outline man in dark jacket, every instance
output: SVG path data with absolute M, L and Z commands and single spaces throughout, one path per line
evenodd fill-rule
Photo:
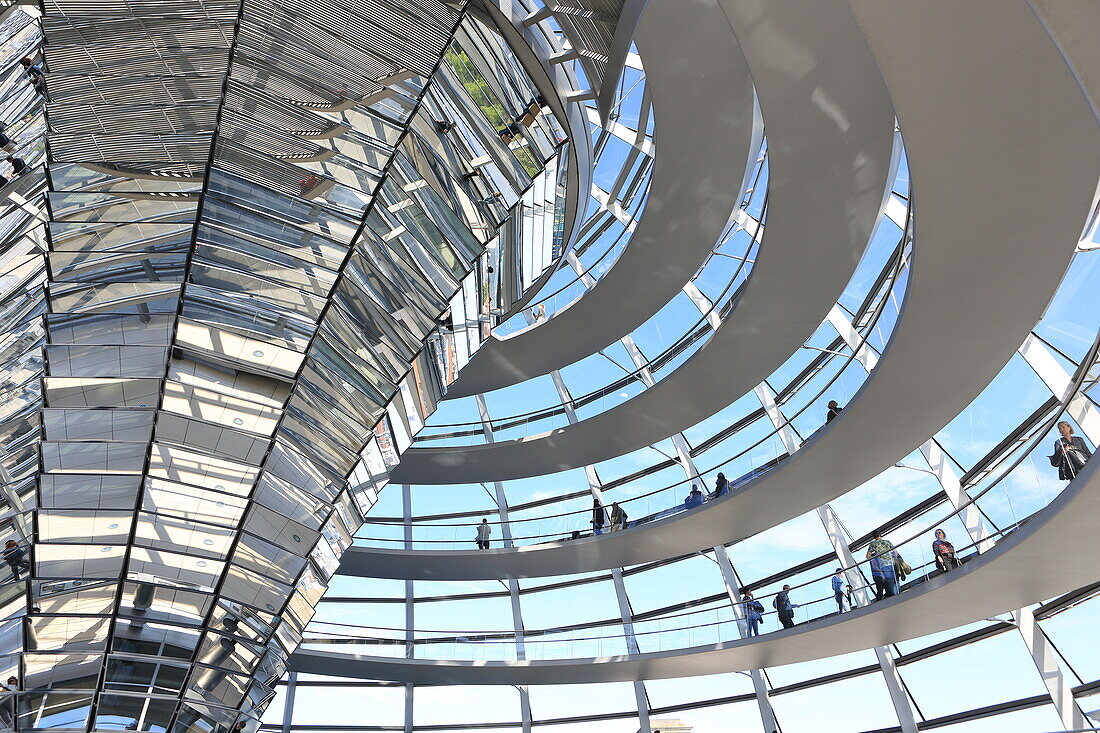
M 773 607 L 776 609 L 780 622 L 784 628 L 790 628 L 794 626 L 794 616 L 793 609 L 799 607 L 799 604 L 792 604 L 789 598 L 789 592 L 792 586 L 784 585 L 782 591 L 776 595 L 773 601 Z
M 13 175 L 18 176 L 30 170 L 26 163 L 22 158 L 15 156 L 8 156 L 7 161 L 13 166 Z

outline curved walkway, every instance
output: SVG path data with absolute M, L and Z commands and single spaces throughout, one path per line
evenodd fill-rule
M 464 483 L 524 478 L 588 465 L 656 443 L 695 424 L 751 391 L 809 338 L 839 298 L 862 255 L 885 206 L 891 172 L 894 112 L 873 56 L 843 0 L 819 0 L 811 4 L 783 2 L 765 4 L 759 13 L 747 13 L 742 2 L 725 8 L 753 75 L 768 136 L 769 182 L 766 233 L 742 297 L 711 339 L 675 372 L 627 402 L 575 424 L 540 436 L 483 445 L 409 449 L 392 475 L 395 482 L 415 484 Z M 659 146 L 658 162 L 668 151 Z
M 653 102 L 655 146 L 661 151 L 655 162 L 648 202 L 632 238 L 609 272 L 585 295 L 549 319 L 503 339 L 489 338 L 449 390 L 447 397 L 469 396 L 518 383 L 563 367 L 600 350 L 637 328 L 677 294 L 713 249 L 740 198 L 753 135 L 753 89 L 743 57 L 716 0 L 652 0 L 641 17 L 635 40 L 645 63 L 647 91 Z
M 916 209 L 916 242 L 905 306 L 888 348 L 872 376 L 839 417 L 817 433 L 790 459 L 740 490 L 701 509 L 625 531 L 576 541 L 472 553 L 402 552 L 354 548 L 345 553 L 342 573 L 367 576 L 438 579 L 540 577 L 650 562 L 746 538 L 824 504 L 888 469 L 945 425 L 993 380 L 1039 319 L 1068 264 L 1092 205 L 1100 164 L 1100 126 L 1064 60 L 1024 1 L 983 0 L 961 5 L 936 0 L 922 3 L 860 1 L 860 18 L 890 87 L 906 137 Z M 971 52 L 979 38 L 984 52 Z M 995 262 L 997 278 L 988 277 Z
M 1100 515 L 1100 461 L 1095 460 L 1044 510 L 988 551 L 949 573 L 929 579 L 897 596 L 848 612 L 757 637 L 669 651 L 592 658 L 522 662 L 421 660 L 334 653 L 328 651 L 300 650 L 291 657 L 291 670 L 336 676 L 429 684 L 540 684 L 598 682 L 669 678 L 750 670 L 821 659 L 937 633 L 1046 599 L 1096 581 L 1095 559 L 1100 551 L 1100 533 L 1095 532 L 1095 517 Z

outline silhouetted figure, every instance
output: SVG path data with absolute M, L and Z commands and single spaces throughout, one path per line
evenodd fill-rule
M 729 483 L 723 473 L 719 472 L 717 475 L 714 492 L 712 495 L 713 498 L 718 498 L 725 495 L 729 492 Z
M 792 603 L 789 598 L 789 593 L 792 587 L 788 585 L 784 585 L 782 591 L 776 595 L 773 601 L 773 606 L 776 610 L 780 622 L 784 628 L 790 628 L 794 626 L 794 609 L 801 605 Z
M 705 498 L 697 485 L 693 484 L 690 492 L 684 501 L 684 507 L 689 510 L 700 506 L 704 503 Z
M 604 527 L 606 523 L 606 511 L 597 498 L 593 498 L 593 512 L 592 519 L 593 531 L 595 535 L 602 535 Z

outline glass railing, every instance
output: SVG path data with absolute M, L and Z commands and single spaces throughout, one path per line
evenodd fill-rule
M 1036 513 L 1013 517 L 1007 525 L 995 529 L 984 524 L 948 553 L 933 546 L 938 529 L 958 526 L 965 513 L 976 511 L 985 518 L 988 504 L 1012 506 L 1012 498 L 1029 490 L 1019 478 L 1031 475 L 1030 457 L 1046 458 L 1047 438 L 1056 421 L 1067 413 L 1057 408 L 1024 440 L 1018 442 L 996 461 L 995 478 L 956 508 L 945 499 L 892 532 L 906 534 L 905 539 L 879 546 L 877 539 L 850 545 L 857 562 L 847 566 L 828 559 L 815 567 L 840 566 L 841 574 L 831 572 L 779 588 L 733 603 L 728 601 L 631 623 L 633 633 L 623 633 L 620 619 L 578 626 L 524 631 L 521 639 L 511 630 L 479 630 L 475 632 L 421 629 L 413 631 L 413 642 L 407 641 L 406 629 L 335 622 L 314 622 L 305 646 L 384 657 L 405 657 L 408 646 L 414 647 L 414 658 L 465 661 L 514 661 L 521 646 L 526 660 L 590 659 L 640 652 L 675 651 L 732 642 L 749 636 L 751 622 L 746 619 L 749 602 L 759 603 L 757 627 L 760 635 L 850 612 L 894 595 L 904 596 L 930 580 L 953 572 L 978 558 L 1033 519 L 1056 498 L 1052 495 Z M 785 603 L 776 599 L 785 592 L 790 604 L 785 625 L 780 617 Z M 831 579 L 841 577 L 842 590 L 839 602 Z M 894 587 L 889 576 L 898 577 Z

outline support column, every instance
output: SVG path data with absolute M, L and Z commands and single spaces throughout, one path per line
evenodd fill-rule
M 713 549 L 731 604 L 731 609 L 737 624 L 739 633 L 743 639 L 746 630 L 741 623 L 743 616 L 741 602 L 740 584 L 725 547 L 716 545 Z M 763 728 L 766 733 L 776 733 L 779 727 L 769 699 L 769 686 L 764 669 L 755 669 L 748 673 L 752 681 Z M 703 481 L 694 463 L 689 444 L 681 431 L 671 436 L 687 480 Z M 707 317 L 710 324 L 716 331 L 720 324 L 720 316 L 709 301 L 691 281 L 684 289 L 701 314 Z M 627 336 L 622 341 L 636 368 L 640 369 L 647 388 L 655 383 L 641 353 L 631 337 Z M 742 217 L 748 217 L 743 210 L 737 213 Z
M 291 733 L 293 713 L 298 675 L 296 671 L 291 671 L 288 677 L 281 730 L 281 733 Z
M 775 399 L 776 395 L 765 380 L 755 387 L 754 391 L 778 434 L 788 455 L 793 455 L 801 446 L 803 442 L 781 410 Z
M 826 320 L 831 324 L 848 346 L 855 351 L 856 358 L 868 373 L 872 371 L 877 364 L 879 356 L 862 339 L 846 313 L 838 305 L 833 307 Z
M 1012 612 L 1013 619 L 1053 701 L 1066 731 L 1074 731 L 1087 728 L 1085 714 L 1074 698 L 1071 685 L 1062 670 L 1057 652 L 1043 630 L 1039 626 L 1031 609 L 1025 608 Z
M 857 562 L 851 552 L 837 516 L 829 504 L 818 508 L 817 512 L 828 535 L 840 565 L 846 568 L 845 573 L 847 584 L 851 585 L 860 605 L 871 603 L 871 596 L 866 586 L 866 580 L 857 568 Z M 903 733 L 917 733 L 917 721 L 918 714 L 898 672 L 892 651 L 887 645 L 874 650 Z M 869 372 L 874 368 L 878 360 L 878 355 L 868 347 L 845 312 L 837 306 L 830 311 L 827 319 L 848 346 L 854 350 L 858 362 Z M 776 403 L 774 394 L 765 382 L 756 388 L 757 396 L 779 434 L 788 453 L 792 453 L 801 446 L 801 441 L 784 416 Z
M 406 580 L 404 584 L 405 628 L 405 659 L 411 659 L 415 658 L 415 647 L 413 643 L 415 639 L 415 604 L 414 581 Z M 402 484 L 403 523 L 404 545 L 406 550 L 413 550 L 411 485 Z M 412 683 L 406 683 L 404 687 L 404 733 L 412 733 L 414 721 L 414 694 L 415 688 Z
M 887 645 L 874 649 L 886 685 L 903 733 L 917 733 L 917 712 L 911 699 L 897 670 L 892 650 Z M 828 535 L 840 565 L 845 568 L 855 568 L 856 562 L 845 537 L 838 518 L 830 505 L 826 504 L 816 510 Z M 857 571 L 853 569 L 846 572 L 849 582 L 859 595 L 863 606 L 870 602 L 870 595 L 862 581 L 857 585 L 852 582 L 854 576 L 862 580 Z
M 621 568 L 612 568 L 612 575 L 615 592 L 622 620 L 628 653 L 637 654 L 639 649 L 633 630 L 631 613 Z M 550 373 L 557 393 L 570 424 L 577 422 L 571 394 L 559 371 L 555 370 Z M 643 681 L 634 681 L 634 689 L 642 733 L 649 733 L 648 700 Z M 602 485 L 594 466 L 586 465 L 585 470 L 591 494 L 603 507 Z
M 516 660 L 526 661 L 525 632 L 520 601 L 518 579 L 508 579 L 507 583 L 512 613 L 516 655 Z M 514 542 L 509 517 L 509 511 L 504 483 L 494 481 L 494 495 L 500 522 L 502 543 L 506 547 L 514 547 Z M 524 685 L 517 685 L 520 701 L 521 722 L 523 733 L 531 733 L 532 721 L 528 687 Z M 486 443 L 494 443 L 494 437 L 491 425 L 491 420 L 483 394 L 478 394 L 475 398 L 482 424 L 482 429 Z
M 971 544 L 976 544 L 977 552 L 982 553 L 993 547 L 995 543 L 979 509 L 961 485 L 961 478 L 947 457 L 940 444 L 933 438 L 920 447 L 921 452 L 937 480 L 945 492 L 951 505 L 958 513 L 966 529 Z
M 1082 710 L 1074 699 L 1068 682 L 1059 662 L 1059 656 L 1045 633 L 1038 624 L 1030 607 L 1013 611 L 1014 621 L 1058 712 L 1066 730 L 1076 730 L 1084 727 L 1085 718 Z M 941 446 L 933 439 L 922 446 L 921 450 L 948 497 L 949 501 L 962 518 L 971 543 L 976 543 L 979 554 L 996 545 L 975 504 L 973 504 L 953 466 L 948 462 Z
M 633 628 L 632 612 L 626 591 L 621 568 L 612 568 L 612 575 L 613 583 L 622 621 L 627 650 L 628 654 L 639 654 L 640 650 Z M 651 733 L 648 705 L 648 698 L 643 681 L 638 680 L 633 682 L 640 725 L 639 733 Z
M 742 605 L 743 598 L 740 589 L 740 583 L 724 546 L 715 546 L 713 550 L 730 600 L 740 636 L 744 639 L 747 630 L 741 623 L 744 617 Z M 778 724 L 769 699 L 769 685 L 763 669 L 755 669 L 748 673 L 752 681 L 764 732 L 769 733 L 778 733 Z
M 753 682 L 763 726 L 766 733 L 776 733 L 779 728 L 768 696 L 768 684 L 763 670 L 752 670 L 749 674 Z M 632 625 L 632 617 L 621 569 L 614 568 L 612 574 L 627 641 L 628 653 L 638 653 L 638 648 Z M 740 620 L 740 588 L 724 546 L 714 548 L 727 590 L 735 619 Z M 696 287 L 693 281 L 689 281 L 682 289 L 715 331 L 721 324 L 720 316 L 709 299 Z M 620 340 L 646 389 L 652 387 L 656 382 L 643 355 L 630 334 Z M 690 445 L 682 433 L 675 433 L 671 438 L 679 460 L 688 480 L 703 482 L 691 456 Z M 577 423 L 572 397 L 559 371 L 553 370 L 551 377 L 569 423 Z M 641 681 L 634 683 L 642 731 L 649 731 L 647 700 L 644 685 Z M 601 484 L 593 466 L 585 466 L 591 494 L 603 505 Z M 578 259 L 567 256 L 568 262 L 578 274 L 586 288 L 590 288 L 596 283 L 587 272 L 583 272 Z M 781 428 L 800 445 L 801 440 L 788 425 Z M 757 237 L 762 233 L 758 222 L 754 222 L 756 229 L 752 234 Z M 749 220 L 744 210 L 737 212 L 741 220 Z M 787 449 L 791 452 L 797 449 L 796 445 Z M 769 392 L 774 405 L 774 393 Z
M 1018 352 L 1044 383 L 1054 396 L 1067 403 L 1067 411 L 1080 427 L 1085 436 L 1095 445 L 1100 445 L 1100 412 L 1089 398 L 1079 392 L 1070 395 L 1074 389 L 1073 376 L 1065 369 L 1049 347 L 1033 334 L 1030 334 Z

